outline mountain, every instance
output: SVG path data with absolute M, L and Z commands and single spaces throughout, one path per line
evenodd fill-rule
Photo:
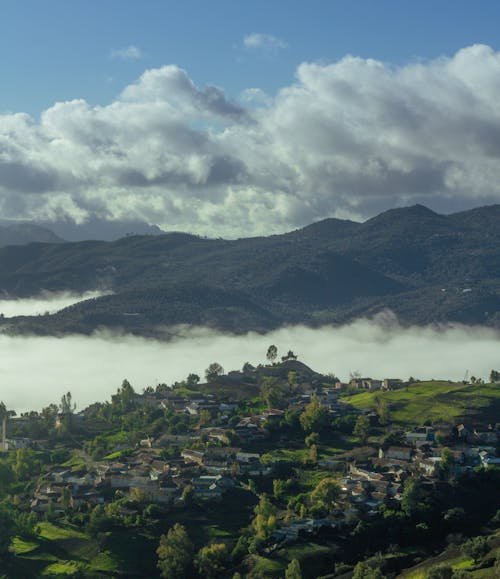
M 126 236 L 133 235 L 158 235 L 164 233 L 158 226 L 135 220 L 109 221 L 93 216 L 86 221 L 80 224 L 70 220 L 60 220 L 49 222 L 39 222 L 38 225 L 49 228 L 58 235 L 69 241 L 80 241 L 92 239 L 96 240 L 113 241 Z
M 4 226 L 0 226 L 0 247 L 11 245 L 23 245 L 36 242 L 40 243 L 61 243 L 65 241 L 49 229 L 38 225 L 27 223 L 18 223 Z
M 388 308 L 394 311 L 403 323 L 416 324 L 456 322 L 500 326 L 500 206 L 496 205 L 450 215 L 439 215 L 421 205 L 386 211 L 364 223 L 327 219 L 283 235 L 233 240 L 207 239 L 183 233 L 173 233 L 155 236 L 129 236 L 113 242 L 94 241 L 60 244 L 40 244 L 0 248 L 0 291 L 19 296 L 35 295 L 42 290 L 59 291 L 64 290 L 79 291 L 100 288 L 114 291 L 112 295 L 79 303 L 51 316 L 2 320 L 3 329 L 13 332 L 31 331 L 39 333 L 90 332 L 102 326 L 149 335 L 174 324 L 206 325 L 233 332 L 264 331 L 284 325 L 300 323 L 311 325 L 348 322 L 360 316 L 370 316 Z

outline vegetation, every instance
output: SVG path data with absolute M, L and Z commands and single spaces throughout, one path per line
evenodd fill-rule
M 113 327 L 147 335 L 178 324 L 204 325 L 234 332 L 261 331 L 292 323 L 321 324 L 346 322 L 390 307 L 404 323 L 455 322 L 500 325 L 499 281 L 492 264 L 498 263 L 500 209 L 498 205 L 445 216 L 419 206 L 388 211 L 364 223 L 328 219 L 285 235 L 234 240 L 207 239 L 180 233 L 152 236 L 130 236 L 114 242 L 44 243 L 0 248 L 0 285 L 6 293 L 20 297 L 38 294 L 40 288 L 54 291 L 95 289 L 96 281 L 114 291 L 112 295 L 74 305 L 57 314 L 0 321 L 4 331 L 47 334 L 90 333 L 100 326 Z
M 96 403 L 76 415 L 70 390 L 55 404 L 16 419 L 9 418 L 9 436 L 31 445 L 0 454 L 0 567 L 7 577 L 99 577 L 127 575 L 133 577 L 262 577 L 309 578 L 321 576 L 371 578 L 396 577 L 461 577 L 465 572 L 480 578 L 494 571 L 500 551 L 500 469 L 490 464 L 456 462 L 465 442 L 459 440 L 457 427 L 432 424 L 432 409 L 451 402 L 454 395 L 468 401 L 467 413 L 460 414 L 460 422 L 469 423 L 468 417 L 487 419 L 495 414 L 499 396 L 492 384 L 403 383 L 398 390 L 356 393 L 349 389 L 337 393 L 335 376 L 321 376 L 300 362 L 292 351 L 279 363 L 275 354 L 267 365 L 245 366 L 242 371 L 225 375 L 220 367 L 205 384 L 194 374 L 170 386 L 159 384 L 140 393 L 125 379 L 108 402 Z M 436 467 L 431 474 L 418 466 L 419 451 L 412 449 L 414 461 L 377 459 L 379 450 L 409 448 L 403 433 L 420 424 L 418 436 L 432 432 L 437 440 L 431 440 Z M 492 439 L 495 430 L 486 422 L 486 435 Z

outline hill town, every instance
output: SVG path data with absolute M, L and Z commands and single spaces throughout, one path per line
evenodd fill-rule
M 333 375 L 321 375 L 299 361 L 293 350 L 280 357 L 274 344 L 268 348 L 266 365 L 245 364 L 241 370 L 226 372 L 216 361 L 208 367 L 203 380 L 193 373 L 179 383 L 150 385 L 139 392 L 125 379 L 109 402 L 95 403 L 77 413 L 71 392 L 64 393 L 60 402 L 19 416 L 2 405 L 2 454 L 0 464 L 1 567 L 8 577 L 66 576 L 207 577 L 395 577 L 492 576 L 500 558 L 500 445 L 499 441 L 500 375 L 495 369 L 485 380 L 474 377 L 459 383 L 444 381 L 422 382 L 415 378 L 369 378 L 355 374 L 344 384 Z

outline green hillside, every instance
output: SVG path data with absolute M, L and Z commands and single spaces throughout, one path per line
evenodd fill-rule
M 445 381 L 435 381 L 433 382 L 420 382 L 412 384 L 407 388 L 388 392 L 365 392 L 349 397 L 349 402 L 358 409 L 365 409 L 375 407 L 377 396 L 385 399 L 389 405 L 391 421 L 403 425 L 417 425 L 429 420 L 433 422 L 438 421 L 453 421 L 457 419 L 473 419 L 478 421 L 497 422 L 500 415 L 500 384 L 483 384 L 479 385 L 456 383 Z

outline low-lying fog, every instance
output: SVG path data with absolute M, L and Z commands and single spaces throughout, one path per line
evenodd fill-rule
M 42 315 L 46 313 L 52 314 L 73 304 L 83 300 L 100 297 L 106 293 L 96 290 L 85 292 L 82 294 L 76 294 L 68 292 L 56 292 L 58 293 L 44 292 L 37 297 L 33 298 L 5 299 L 0 299 L 0 313 L 6 317 Z
M 194 372 L 202 377 L 210 362 L 219 362 L 226 370 L 239 369 L 248 361 L 255 365 L 266 361 L 265 355 L 269 344 L 276 344 L 280 355 L 292 349 L 304 363 L 323 373 L 334 373 L 343 380 L 348 379 L 350 372 L 356 370 L 367 376 L 380 378 L 413 376 L 421 379 L 440 378 L 461 380 L 468 369 L 475 376 L 487 378 L 491 370 L 500 368 L 500 334 L 490 329 L 455 326 L 446 328 L 402 328 L 393 320 L 379 319 L 370 321 L 362 319 L 344 327 L 312 329 L 301 327 L 288 327 L 265 335 L 249 334 L 242 336 L 223 335 L 201 328 L 179 330 L 177 337 L 169 343 L 135 337 L 100 333 L 90 337 L 72 336 L 61 338 L 0 336 L 0 400 L 4 400 L 8 408 L 18 410 L 39 409 L 52 402 L 59 403 L 62 394 L 70 390 L 80 410 L 91 402 L 108 400 L 126 377 L 139 393 L 144 386 L 165 382 L 169 384 Z

